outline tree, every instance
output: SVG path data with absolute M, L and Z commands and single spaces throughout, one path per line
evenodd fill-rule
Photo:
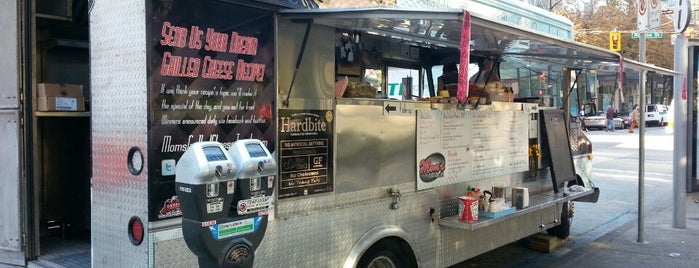
M 619 53 L 627 59 L 639 60 L 639 39 L 632 38 L 632 33 L 637 31 L 637 23 L 635 1 L 631 0 L 591 0 L 582 8 L 571 9 L 568 5 L 555 8 L 554 12 L 572 20 L 574 24 L 575 40 L 584 43 L 608 49 L 610 31 L 617 31 L 622 33 L 622 49 Z M 661 28 L 652 31 L 664 33 L 663 38 L 657 39 L 646 39 L 646 48 L 652 48 L 646 50 L 646 62 L 661 67 L 669 69 L 673 69 L 674 48 L 670 41 L 672 34 L 671 17 L 661 14 Z

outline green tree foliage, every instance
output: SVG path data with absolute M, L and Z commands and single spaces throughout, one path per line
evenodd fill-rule
M 609 32 L 617 31 L 622 33 L 622 49 L 619 53 L 628 59 L 639 60 L 639 38 L 632 38 L 632 33 L 638 31 L 636 9 L 634 0 L 608 0 L 605 5 L 599 5 L 603 0 L 590 0 L 590 4 L 585 6 L 583 10 L 558 7 L 554 8 L 554 12 L 573 20 L 575 32 L 575 40 L 584 43 L 604 48 L 609 50 Z M 667 14 L 661 14 L 661 27 L 648 32 L 663 32 L 663 38 L 657 39 L 646 39 L 646 62 L 661 67 L 669 69 L 673 69 L 674 47 L 671 43 L 672 32 L 671 15 Z

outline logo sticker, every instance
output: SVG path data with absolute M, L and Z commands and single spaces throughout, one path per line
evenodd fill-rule
M 161 161 L 161 172 L 162 176 L 170 176 L 175 175 L 176 161 L 175 159 L 166 159 Z
M 424 182 L 431 182 L 444 175 L 445 167 L 445 158 L 442 154 L 438 153 L 434 153 L 419 162 L 419 175 L 420 179 Z
M 160 210 L 158 216 L 159 219 L 168 218 L 170 217 L 181 216 L 182 214 L 177 196 L 173 196 L 165 201 L 163 206 Z

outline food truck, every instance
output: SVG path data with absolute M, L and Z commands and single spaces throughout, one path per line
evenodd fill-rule
M 313 9 L 309 1 L 146 1 L 67 1 L 67 9 L 26 1 L 4 1 L 2 27 L 16 30 L 17 39 L 3 39 L 0 44 L 9 56 L 0 70 L 18 79 L 3 80 L 3 131 L 11 142 L 2 143 L 3 161 L 16 168 L 2 174 L 7 186 L 2 188 L 0 261 L 7 264 L 88 262 L 95 267 L 192 267 L 203 262 L 223 266 L 226 259 L 258 267 L 304 266 L 333 267 L 366 267 L 370 265 L 446 267 L 539 232 L 567 238 L 572 223 L 573 201 L 594 202 L 599 193 L 591 178 L 592 145 L 567 112 L 581 83 L 577 78 L 601 69 L 630 74 L 643 70 L 672 72 L 621 58 L 619 54 L 572 41 L 572 24 L 564 18 L 517 3 L 507 9 L 495 9 L 489 1 L 468 1 L 459 9 L 422 10 L 391 8 Z M 459 73 L 455 96 L 437 88 L 443 65 L 457 64 Z M 221 259 L 204 260 L 211 249 L 227 253 Z M 468 81 L 473 74 L 496 78 L 482 83 Z M 251 236 L 236 247 L 221 240 Z M 488 60 L 495 63 L 491 72 L 479 67 Z M 247 142 L 263 145 L 264 149 L 240 145 Z M 469 97 L 476 90 L 487 93 Z

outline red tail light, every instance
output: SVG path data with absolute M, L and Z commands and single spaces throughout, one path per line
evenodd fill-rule
M 133 216 L 130 220 L 128 224 L 128 231 L 129 237 L 133 245 L 139 245 L 142 243 L 144 236 L 144 227 L 142 221 L 137 216 Z

